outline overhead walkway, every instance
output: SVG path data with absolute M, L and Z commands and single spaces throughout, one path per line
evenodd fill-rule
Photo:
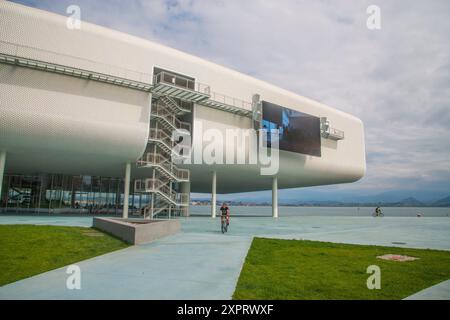
M 178 99 L 182 101 L 190 101 L 213 108 L 251 118 L 251 103 L 211 91 L 211 86 L 167 72 L 161 72 L 153 76 L 153 81 L 151 74 L 124 69 L 114 66 L 106 65 L 93 61 L 37 48 L 0 41 L 0 63 L 12 65 L 89 80 L 106 83 L 141 91 L 149 92 L 156 97 L 161 97 L 168 107 L 179 109 L 183 112 L 190 112 L 183 103 L 174 103 L 172 99 Z M 73 61 L 73 65 L 99 65 L 104 69 L 113 70 L 109 74 L 63 64 L 52 62 L 62 60 Z M 48 57 L 46 60 L 42 59 L 30 58 L 31 57 Z M 119 73 L 126 76 L 118 76 Z
M 248 117 L 252 118 L 252 103 L 248 102 L 221 94 L 220 93 L 212 92 L 210 97 L 208 99 L 200 101 L 199 104 L 216 109 L 227 112 L 233 113 L 241 116 Z
M 51 57 L 52 60 L 59 60 L 63 59 L 70 60 L 82 65 L 89 64 L 93 64 L 93 62 L 88 60 L 74 57 L 36 48 L 8 43 L 0 40 L 0 63 L 8 64 L 37 70 L 47 72 L 60 74 L 73 77 L 105 83 L 147 92 L 151 91 L 153 85 L 144 80 L 140 81 L 132 80 L 132 77 L 121 77 L 110 74 L 102 73 L 47 61 L 39 60 L 26 57 L 24 55 L 35 56 L 44 56 Z M 133 78 L 137 78 L 146 79 L 151 78 L 149 74 L 137 72 L 119 68 L 115 66 L 101 66 L 109 69 L 113 68 L 118 73 L 133 75 Z M 14 54 L 2 52 L 4 48 L 8 48 L 8 52 L 14 52 Z

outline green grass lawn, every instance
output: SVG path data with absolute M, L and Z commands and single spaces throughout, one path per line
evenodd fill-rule
M 71 264 L 96 256 L 127 247 L 128 245 L 120 240 L 91 228 L 74 227 L 54 226 L 19 225 L 0 225 L 0 286 L 44 272 Z
M 255 238 L 252 243 L 240 276 L 233 298 L 238 299 L 401 299 L 450 278 L 450 252 L 444 251 L 341 244 L 311 241 L 283 240 Z M 381 270 L 381 290 L 369 290 L 366 284 L 367 278 L 371 275 L 365 272 L 370 265 L 378 265 Z M 382 260 L 375 257 L 386 254 L 401 254 L 420 258 L 419 260 L 404 262 Z

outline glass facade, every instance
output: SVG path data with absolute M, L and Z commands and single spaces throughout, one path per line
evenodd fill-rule
M 116 215 L 121 216 L 124 198 L 124 184 L 123 179 L 92 176 L 72 176 L 56 174 L 44 174 L 37 176 L 15 175 L 4 175 L 2 193 L 0 200 L 0 211 L 10 213 L 19 213 L 23 212 L 32 213 L 77 213 Z M 130 184 L 129 210 L 130 214 L 139 214 L 140 210 L 151 201 L 151 196 L 147 194 L 134 193 L 134 184 Z

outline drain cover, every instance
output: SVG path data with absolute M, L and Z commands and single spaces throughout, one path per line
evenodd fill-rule
M 395 261 L 403 262 L 410 261 L 418 260 L 420 258 L 408 256 L 403 255 L 391 254 L 385 254 L 387 255 L 377 256 L 378 260 L 379 259 Z

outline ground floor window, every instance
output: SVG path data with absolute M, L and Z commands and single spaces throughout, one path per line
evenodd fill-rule
M 16 175 L 4 175 L 2 193 L 0 196 L 0 207 L 2 212 L 18 213 L 22 212 L 37 213 L 78 213 L 101 214 L 112 214 L 121 215 L 124 201 L 123 179 L 117 178 L 90 176 L 72 176 L 57 174 L 43 174 L 38 176 Z M 150 195 L 135 193 L 133 189 L 134 183 L 130 185 L 129 211 L 136 212 L 150 202 Z

